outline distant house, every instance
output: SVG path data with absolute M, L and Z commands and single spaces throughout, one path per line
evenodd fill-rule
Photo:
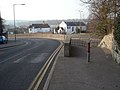
M 78 33 L 81 32 L 86 32 L 86 24 L 83 22 L 66 22 L 62 21 L 59 25 L 59 28 L 58 33 L 65 32 L 66 34 L 70 34 L 78 32 Z
M 29 33 L 33 33 L 42 32 L 50 32 L 50 26 L 47 24 L 33 24 L 29 26 Z

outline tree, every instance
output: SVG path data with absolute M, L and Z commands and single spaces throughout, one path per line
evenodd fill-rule
M 119 0 L 79 0 L 82 2 L 86 4 L 89 4 L 89 8 L 91 8 L 89 10 L 91 14 L 92 18 L 92 19 L 89 20 L 97 20 L 97 22 L 92 22 L 95 24 L 92 24 L 96 26 L 94 31 L 98 34 L 100 35 L 104 35 L 103 36 L 112 32 L 112 28 L 114 24 L 114 17 L 116 17 L 116 13 L 118 12 L 120 8 L 119 7 L 120 5 L 118 3 Z
M 4 19 L 1 18 L 1 14 L 0 16 L 0 36 L 4 35 L 3 34 L 3 30 L 4 28 L 3 21 Z

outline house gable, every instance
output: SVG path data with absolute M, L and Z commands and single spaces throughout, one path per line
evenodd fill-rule
M 67 24 L 63 21 L 62 21 L 59 26 L 60 27 L 64 27 L 62 28 L 67 27 Z

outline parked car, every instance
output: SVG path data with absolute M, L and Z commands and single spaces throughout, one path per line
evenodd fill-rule
M 0 43 L 2 43 L 3 44 L 8 42 L 8 39 L 4 36 L 0 36 Z

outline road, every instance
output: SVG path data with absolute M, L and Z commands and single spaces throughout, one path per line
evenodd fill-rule
M 59 45 L 60 44 L 59 42 L 55 40 L 43 39 L 26 39 L 23 41 L 27 42 L 23 45 L 17 46 L 1 49 L 0 50 L 0 90 L 27 90 L 30 86 L 33 81 L 36 77 L 39 72 L 48 58 L 52 53 Z

